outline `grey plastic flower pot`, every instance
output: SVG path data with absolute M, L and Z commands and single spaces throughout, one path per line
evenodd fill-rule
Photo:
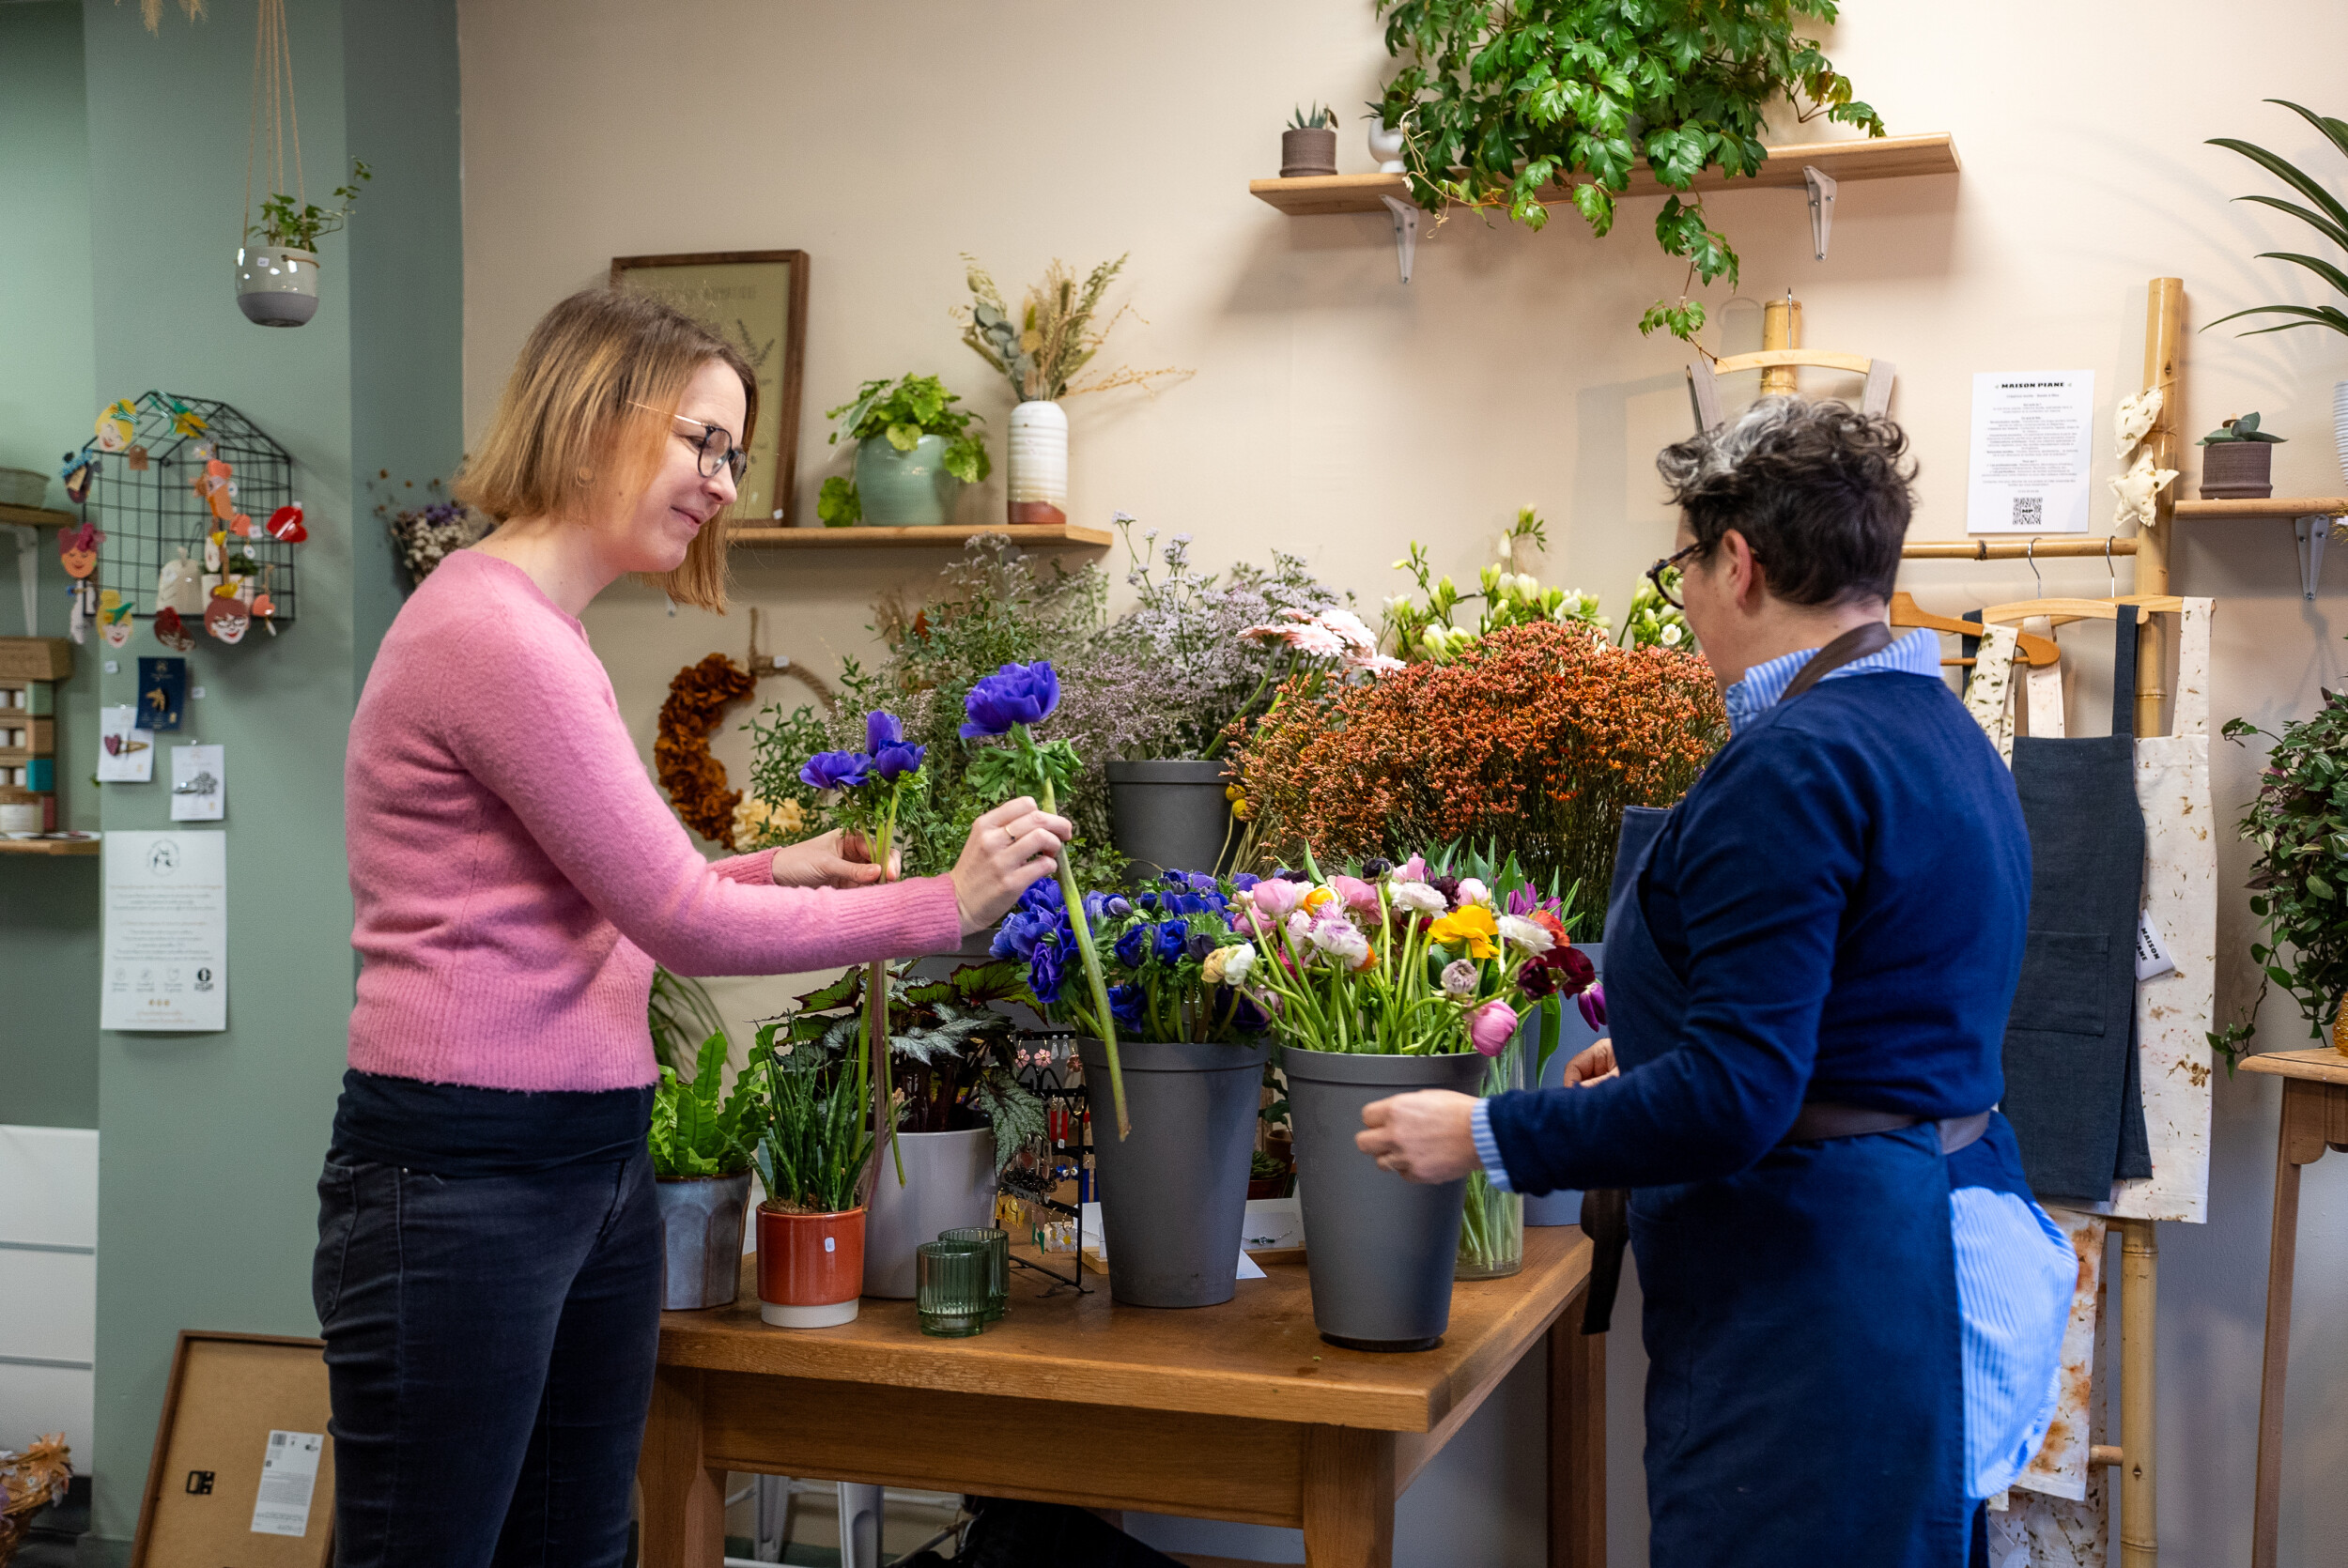
M 1288 1084 L 1315 1324 L 1323 1338 L 1343 1347 L 1377 1351 L 1417 1351 L 1436 1346 L 1446 1330 L 1466 1182 L 1417 1184 L 1381 1168 L 1355 1145 L 1364 1106 L 1390 1096 L 1430 1087 L 1475 1094 L 1487 1063 L 1481 1054 L 1400 1055 L 1334 1053 L 1286 1046 L 1279 1056 Z
M 867 1207 L 863 1294 L 876 1298 L 911 1299 L 916 1296 L 916 1248 L 948 1229 L 991 1226 L 996 1198 L 995 1145 L 992 1130 L 982 1128 L 958 1131 L 897 1134 L 895 1141 L 902 1148 L 904 1182 L 899 1183 L 896 1161 L 885 1147 L 879 1154 Z
M 1111 761 L 1106 764 L 1114 846 L 1132 860 L 1136 881 L 1151 878 L 1168 869 L 1212 873 L 1237 845 L 1223 761 Z
M 751 1176 L 748 1171 L 730 1176 L 663 1178 L 655 1183 L 663 1239 L 664 1266 L 663 1310 L 696 1310 L 730 1304 L 736 1299 L 744 1249 L 745 1223 Z
M 1112 1298 L 1118 1303 L 1156 1309 L 1214 1306 L 1232 1299 L 1243 1237 L 1253 1134 L 1269 1040 L 1253 1044 L 1120 1041 L 1120 1053 L 1132 1132 L 1123 1141 L 1117 1137 L 1104 1046 L 1096 1038 L 1076 1041 L 1091 1099 L 1093 1142 Z

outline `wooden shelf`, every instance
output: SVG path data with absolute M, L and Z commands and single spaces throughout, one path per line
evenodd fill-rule
M 2179 500 L 2174 503 L 2174 515 L 2181 518 L 2294 518 L 2311 515 L 2348 516 L 2348 497 L 2327 497 L 2201 500 Z
M 1073 548 L 1105 547 L 1115 541 L 1110 530 L 1074 525 L 1001 525 L 986 526 L 799 528 L 745 528 L 733 530 L 728 541 L 731 546 L 753 548 L 962 547 L 969 539 L 997 533 L 1018 546 L 1058 546 Z
M 51 528 L 73 527 L 79 521 L 74 515 L 66 511 L 0 504 L 0 524 Z
M 0 839 L 0 854 L 22 854 L 61 856 L 97 856 L 100 852 L 100 840 L 95 837 L 83 839 Z
M 1804 166 L 1813 166 L 1837 181 L 1956 174 L 1961 166 L 1951 133 L 1940 133 L 1772 146 L 1759 172 L 1751 177 L 1729 178 L 1716 166 L 1708 167 L 1691 182 L 1691 192 L 1763 188 L 1805 188 Z M 1291 216 L 1384 211 L 1383 198 L 1390 195 L 1408 201 L 1408 179 L 1400 174 L 1370 174 L 1251 180 L 1250 193 Z M 1643 164 L 1630 179 L 1626 198 L 1669 193 Z M 1542 201 L 1549 206 L 1570 200 L 1569 190 L 1553 186 L 1543 189 Z

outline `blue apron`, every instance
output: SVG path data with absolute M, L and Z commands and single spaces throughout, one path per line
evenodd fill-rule
M 1645 1300 L 1646 1471 L 1654 1567 L 1957 1568 L 1966 1562 L 1973 1506 L 1965 1496 L 1964 1391 L 1948 1166 L 1933 1123 L 1899 1130 L 1775 1148 L 1744 1172 L 1723 1179 L 1634 1190 L 1629 1225 Z M 1637 807 L 1626 813 L 1607 927 L 1606 1003 L 1618 1067 L 1627 1073 L 1676 1048 L 1691 998 L 1647 929 L 1637 890 L 1670 813 Z

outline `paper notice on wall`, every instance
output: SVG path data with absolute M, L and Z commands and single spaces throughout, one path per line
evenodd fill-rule
M 133 705 L 106 706 L 100 710 L 100 751 L 96 761 L 96 777 L 102 783 L 151 781 L 154 758 L 153 732 L 137 725 L 138 711 Z
M 103 838 L 104 919 L 100 1028 L 115 1031 L 218 1032 L 226 1029 L 225 901 L 225 835 L 216 831 L 147 832 L 112 831 Z
M 2088 532 L 2093 405 L 2093 372 L 1976 373 L 1974 382 L 1968 491 L 1968 531 L 1975 533 L 2083 533 Z
M 224 745 L 188 745 L 172 748 L 171 773 L 173 791 L 170 814 L 173 821 L 220 821 L 224 819 Z
M 273 1430 L 269 1435 L 251 1527 L 252 1532 L 300 1538 L 306 1534 L 324 1440 L 324 1435 Z

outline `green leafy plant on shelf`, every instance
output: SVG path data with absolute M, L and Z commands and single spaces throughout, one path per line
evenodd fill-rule
M 2310 175 L 2269 150 L 2237 138 L 2211 138 L 2209 144 L 2239 153 L 2278 177 L 2307 200 L 2307 206 L 2269 194 L 2250 194 L 2234 199 L 2269 207 L 2302 220 L 2331 244 L 2348 252 L 2348 206 Z M 2276 315 L 2293 318 L 2279 324 L 2254 329 L 2239 335 L 2255 335 L 2314 325 L 2348 335 L 2348 312 L 2335 305 L 2309 306 L 2276 304 L 2251 307 L 2217 318 L 2209 327 L 2248 316 Z M 2308 269 L 2339 294 L 2348 297 L 2348 272 L 2332 261 L 2294 252 L 2263 252 L 2259 258 L 2284 260 Z M 2348 123 L 2284 100 L 2265 100 L 2293 111 L 2316 129 L 2342 156 L 2348 156 Z
M 2258 849 L 2249 882 L 2249 909 L 2263 930 L 2248 950 L 2261 971 L 2259 993 L 2238 1022 L 2207 1038 L 2232 1068 L 2255 1031 L 2257 1010 L 2272 985 L 2291 994 L 2319 1041 L 2333 1023 L 2348 987 L 2348 692 L 2324 691 L 2322 707 L 2309 718 L 2286 724 L 2277 736 L 2240 717 L 2227 722 L 2222 734 L 2240 744 L 2251 735 L 2267 734 L 2274 743 L 2255 797 L 2238 825 L 2239 834 Z
M 1401 128 L 1412 198 L 1438 215 L 1451 203 L 1499 210 L 1531 230 L 1546 225 L 1545 189 L 1564 190 L 1595 236 L 1611 231 L 1616 204 L 1643 159 L 1668 192 L 1655 224 L 1664 254 L 1687 260 L 1690 281 L 1738 280 L 1738 259 L 1726 236 L 1709 223 L 1703 201 L 1682 195 L 1708 166 L 1734 177 L 1755 175 L 1768 155 L 1761 139 L 1766 114 L 1783 102 L 1800 122 L 1819 116 L 1883 136 L 1883 122 L 1812 40 L 1795 36 L 1798 20 L 1835 21 L 1835 0 L 1720 0 L 1701 6 L 1659 5 L 1650 0 L 1379 0 L 1389 54 L 1403 65 L 1384 87 L 1379 110 L 1386 125 Z M 1707 315 L 1685 283 L 1677 300 L 1659 300 L 1644 314 L 1639 327 L 1692 342 Z
M 2282 443 L 2286 438 L 2260 429 L 2261 416 L 2254 411 L 2223 422 L 2218 429 L 2202 438 L 2195 444 L 2205 445 L 2243 442 Z
M 335 188 L 332 196 L 342 205 L 330 210 L 311 202 L 297 206 L 297 198 L 281 192 L 270 195 L 261 206 L 261 221 L 247 230 L 246 238 L 258 238 L 264 245 L 312 252 L 323 236 L 341 231 L 354 208 L 363 185 L 373 178 L 371 171 L 363 161 L 354 159 L 350 183 Z
M 825 412 L 836 425 L 827 441 L 836 446 L 843 437 L 853 443 L 884 438 L 896 452 L 911 453 L 924 436 L 944 437 L 948 442 L 941 463 L 948 473 L 967 484 L 981 483 L 991 473 L 991 463 L 982 438 L 968 429 L 983 416 L 957 407 L 961 398 L 947 390 L 939 377 L 907 374 L 892 383 L 885 377 L 862 383 L 855 398 Z M 853 478 L 833 475 L 820 486 L 817 510 L 820 522 L 828 527 L 849 526 L 862 519 L 861 500 Z
M 744 1072 L 729 1094 L 721 1089 L 728 1047 L 726 1035 L 718 1031 L 702 1042 L 693 1080 L 683 1083 L 674 1068 L 663 1063 L 655 1091 L 648 1142 L 656 1176 L 668 1179 L 734 1176 L 752 1168 L 751 1142 L 763 1110 L 755 1073 Z

